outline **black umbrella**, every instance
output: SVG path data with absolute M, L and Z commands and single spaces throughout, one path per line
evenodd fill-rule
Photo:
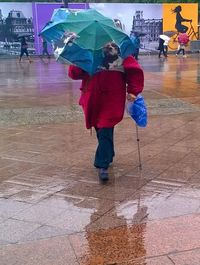
M 19 33 L 19 35 L 18 33 L 16 37 L 18 38 L 29 37 L 34 35 L 31 33 Z
M 133 33 L 135 36 L 142 37 L 147 35 L 147 33 L 135 31 Z

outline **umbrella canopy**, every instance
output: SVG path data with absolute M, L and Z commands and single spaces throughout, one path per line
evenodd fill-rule
M 147 35 L 147 33 L 136 31 L 133 32 L 133 33 L 135 36 L 142 37 Z
M 60 11 L 55 12 L 52 18 L 50 23 L 42 30 L 40 34 L 49 42 L 55 42 L 63 38 L 65 44 L 63 48 L 59 52 L 58 58 L 81 67 L 80 61 L 88 66 L 83 69 L 92 74 L 99 70 L 99 66 L 102 62 L 103 58 L 103 54 L 102 50 L 105 44 L 109 42 L 114 41 L 118 46 L 120 50 L 120 55 L 123 59 L 129 55 L 134 53 L 135 48 L 131 40 L 128 35 L 123 32 L 123 31 L 116 27 L 112 19 L 104 16 L 100 13 L 93 9 L 88 10 L 73 12 L 66 10 L 65 17 L 61 19 L 58 15 Z M 54 18 L 56 13 L 59 18 Z
M 67 18 L 70 13 L 68 10 L 69 9 L 61 8 L 59 9 L 55 9 L 52 16 L 50 21 L 46 23 L 46 24 L 42 30 L 39 34 L 40 35 L 48 41 L 50 42 L 55 41 L 57 41 L 61 39 L 65 31 L 63 24 L 64 24 Z
M 187 44 L 189 41 L 189 36 L 185 33 L 180 33 L 178 37 L 178 42 L 182 44 Z
M 18 35 L 17 33 L 17 38 L 20 38 L 33 36 L 33 34 L 29 33 L 19 33 Z
M 177 31 L 165 31 L 164 30 L 163 35 L 165 35 L 169 37 L 171 37 L 177 34 Z
M 54 53 L 55 56 L 57 61 L 68 64 L 74 64 L 78 66 L 87 72 L 91 74 L 95 73 L 96 71 L 100 70 L 100 66 L 102 65 L 103 61 L 102 51 L 100 50 L 93 51 L 91 50 L 86 50 L 82 48 L 80 48 L 76 43 L 71 46 L 66 45 L 62 48 L 57 48 Z
M 171 38 L 165 35 L 161 35 L 159 36 L 162 40 L 167 41 L 171 40 L 169 39 Z
M 70 43 L 70 45 L 66 44 L 63 48 L 57 48 L 54 53 L 55 56 L 57 60 L 63 63 L 70 64 L 74 64 L 78 66 L 87 72 L 92 75 L 93 74 L 103 69 L 103 62 L 104 58 L 102 49 L 94 50 L 84 49 L 79 46 L 75 43 Z M 125 59 L 130 53 L 130 49 L 129 44 L 127 44 L 125 40 L 120 47 L 121 54 L 123 54 Z M 131 48 L 132 48 L 132 43 L 130 44 Z

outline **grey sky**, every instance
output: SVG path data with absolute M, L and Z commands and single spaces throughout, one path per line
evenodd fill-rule
M 25 17 L 29 18 L 27 17 L 33 17 L 32 12 L 32 3 L 17 3 L 13 2 L 11 3 L 0 3 L 0 8 L 2 12 L 3 18 L 6 18 L 7 17 L 9 12 L 12 10 L 18 11 L 22 11 L 25 16 Z

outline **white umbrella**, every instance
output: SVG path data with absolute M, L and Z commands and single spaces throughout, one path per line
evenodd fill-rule
M 169 41 L 170 39 L 171 38 L 166 35 L 160 35 L 159 37 L 165 41 Z

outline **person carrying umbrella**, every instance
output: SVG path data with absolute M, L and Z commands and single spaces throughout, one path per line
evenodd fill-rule
M 50 59 L 50 55 L 48 51 L 47 42 L 43 37 L 42 40 L 42 49 L 43 47 L 42 54 L 43 58 L 45 55 L 46 54 L 48 58 L 49 59 Z
M 163 44 L 166 57 L 168 57 L 168 47 L 169 39 L 165 39 L 164 44 Z
M 41 31 L 41 35 L 49 42 L 63 41 L 64 45 L 54 52 L 57 60 L 70 65 L 68 75 L 75 80 L 82 80 L 81 87 L 81 94 L 79 102 L 83 109 L 85 117 L 86 128 L 90 129 L 94 127 L 96 131 L 98 143 L 94 161 L 94 166 L 99 169 L 99 177 L 101 181 L 108 181 L 108 168 L 115 154 L 113 138 L 114 126 L 122 120 L 124 112 L 127 90 L 127 99 L 132 102 L 143 89 L 144 83 L 143 71 L 135 59 L 131 56 L 134 52 L 135 47 L 129 36 L 116 26 L 112 19 L 105 16 L 93 9 L 75 12 L 67 10 L 60 9 L 55 11 L 49 24 Z
M 167 36 L 162 34 L 162 35 L 159 36 L 159 48 L 158 46 L 159 53 L 158 57 L 161 58 L 161 57 L 162 52 L 165 57 L 166 59 L 167 55 L 167 48 L 168 42 L 170 38 Z
M 133 55 L 136 60 L 138 60 L 140 45 L 140 41 L 139 34 L 136 32 L 132 34 L 131 37 L 130 37 L 133 42 L 133 43 L 135 46 L 135 50 Z
M 178 49 L 176 55 L 177 57 L 182 51 L 183 57 L 186 57 L 185 52 L 185 48 L 189 41 L 189 36 L 185 33 L 180 33 L 178 37 L 178 42 L 179 44 Z
M 144 78 L 143 71 L 133 56 L 129 56 L 123 60 L 119 60 L 119 49 L 115 43 L 109 42 L 103 47 L 104 59 L 102 70 L 91 76 L 87 72 L 76 66 L 72 65 L 69 66 L 69 77 L 76 80 L 81 79 L 82 81 L 80 89 L 81 93 L 79 103 L 82 107 L 85 115 L 86 128 L 88 129 L 95 128 L 97 136 L 98 144 L 96 151 L 94 162 L 94 166 L 99 169 L 99 177 L 101 181 L 108 181 L 108 168 L 115 154 L 114 149 L 113 135 L 114 133 L 114 126 L 120 122 L 123 119 L 126 97 L 128 101 L 134 101 L 137 95 L 142 92 L 144 84 Z

